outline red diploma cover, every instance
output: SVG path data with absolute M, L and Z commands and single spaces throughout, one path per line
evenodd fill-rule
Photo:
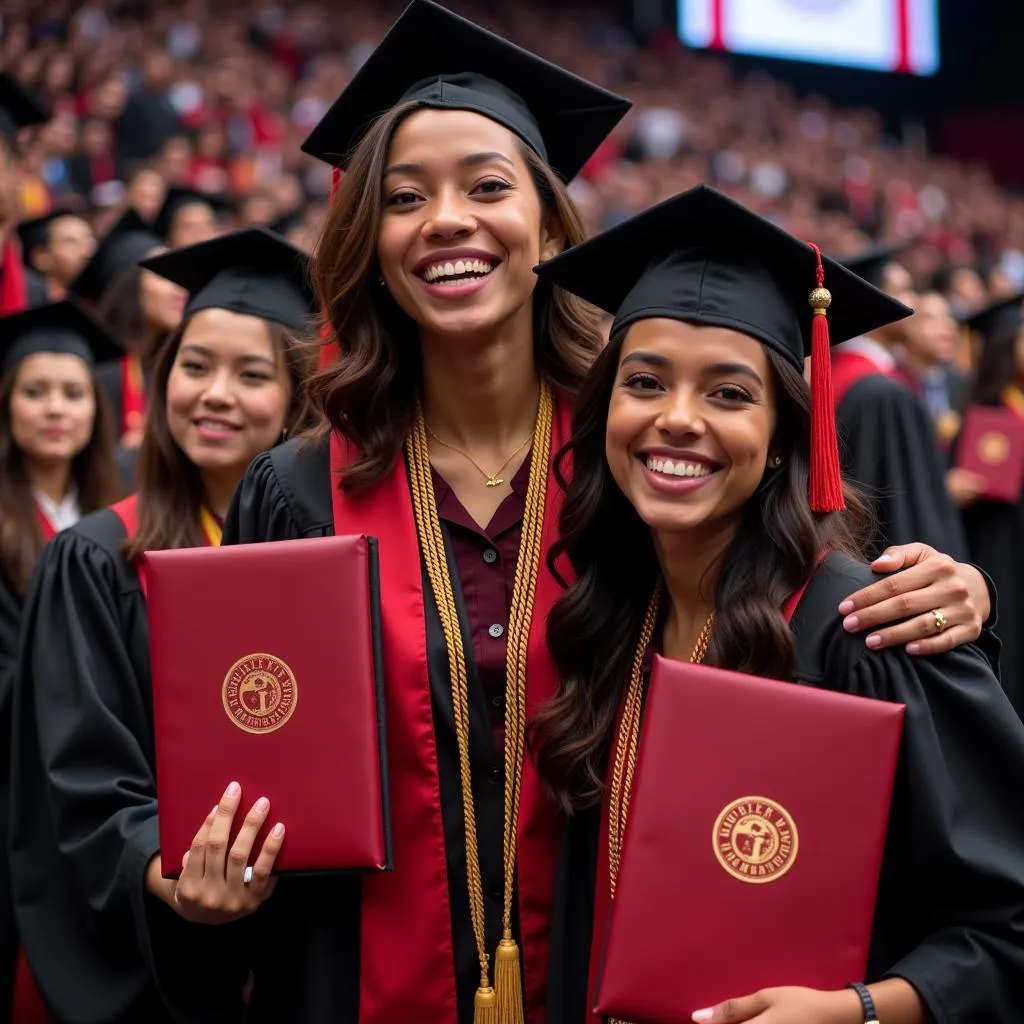
M 178 877 L 182 857 L 211 808 L 231 780 L 240 783 L 243 798 L 234 825 L 232 841 L 252 803 L 261 795 L 270 799 L 270 814 L 252 850 L 254 860 L 270 827 L 279 820 L 287 826 L 276 868 L 281 871 L 376 871 L 392 867 L 386 778 L 383 675 L 376 540 L 363 536 L 342 536 L 277 542 L 148 552 L 145 557 L 153 687 L 160 840 L 165 877 Z
M 655 1024 L 689 1023 L 693 1011 L 770 986 L 793 985 L 836 990 L 864 976 L 905 706 L 658 658 L 655 662 L 646 703 L 615 897 L 611 906 L 596 997 L 596 1013 L 613 1018 Z
M 963 430 L 957 452 L 957 466 L 985 478 L 987 485 L 982 497 L 988 500 L 1015 503 L 1020 499 L 1024 482 L 1024 419 L 1004 407 L 970 406 L 965 412 Z

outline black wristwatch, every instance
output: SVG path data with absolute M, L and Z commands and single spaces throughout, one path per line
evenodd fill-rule
M 847 986 L 856 992 L 860 999 L 862 1004 L 864 1015 L 864 1024 L 879 1024 L 877 1012 L 873 998 L 869 990 L 864 984 L 857 982 L 852 982 Z

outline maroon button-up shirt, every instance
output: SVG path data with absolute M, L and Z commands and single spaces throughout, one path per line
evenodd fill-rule
M 498 508 L 485 530 L 474 521 L 446 481 L 435 470 L 433 480 L 439 517 L 448 526 L 463 599 L 472 636 L 472 656 L 480 677 L 488 707 L 493 735 L 500 762 L 504 749 L 504 729 L 507 635 L 531 460 L 528 456 L 511 481 L 512 491 Z

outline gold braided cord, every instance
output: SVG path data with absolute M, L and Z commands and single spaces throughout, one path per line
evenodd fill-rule
M 468 679 L 464 647 L 431 476 L 427 427 L 419 404 L 406 444 L 413 508 L 420 545 L 444 633 L 449 660 L 465 827 L 470 915 L 480 966 L 480 982 L 476 1002 L 476 1020 L 490 1019 L 495 1007 L 486 946 L 485 911 L 469 752 L 469 710 Z M 539 408 L 533 436 L 533 451 L 507 638 L 504 825 L 503 861 L 504 873 L 503 937 L 511 941 L 511 909 L 516 853 L 516 838 L 526 726 L 526 660 L 541 548 L 553 415 L 553 397 L 548 384 L 542 383 Z
M 635 652 L 622 716 L 617 734 L 610 795 L 609 824 L 609 851 L 610 897 L 614 900 L 632 792 L 640 733 L 640 722 L 644 701 L 642 671 L 645 654 L 650 645 L 658 615 L 660 586 L 651 599 L 643 624 Z M 712 613 L 704 624 L 689 659 L 691 663 L 699 664 L 706 658 L 713 629 L 714 617 Z M 609 1019 L 609 1024 L 627 1024 L 617 1019 Z

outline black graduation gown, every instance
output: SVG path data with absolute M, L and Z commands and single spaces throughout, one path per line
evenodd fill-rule
M 359 1017 L 359 952 L 361 884 L 358 878 L 325 874 L 317 877 L 281 877 L 275 891 L 253 918 L 259 934 L 254 938 L 256 951 L 287 948 L 287 970 L 276 955 L 258 952 L 251 966 L 254 980 L 246 1023 L 271 1024 L 357 1024 Z M 225 522 L 222 544 L 333 535 L 328 442 L 304 446 L 298 438 L 258 457 L 249 468 Z M 465 865 L 465 838 L 447 653 L 436 608 L 426 601 L 428 659 L 437 748 L 445 843 L 448 854 L 448 881 L 460 1023 L 470 1024 L 479 968 L 470 922 Z M 466 613 L 456 586 L 470 681 L 471 768 L 474 780 L 482 878 L 502 878 L 503 774 L 490 730 L 482 687 L 475 683 Z M 485 891 L 487 949 L 494 949 L 501 936 L 501 891 Z M 395 948 L 395 970 L 401 970 L 401 949 Z M 513 929 L 518 941 L 518 923 L 513 913 Z M 450 560 L 453 582 L 458 579 Z M 425 578 L 424 594 L 431 592 Z
M 945 489 L 945 460 L 939 447 L 932 422 L 920 400 L 900 384 L 881 374 L 872 374 L 854 383 L 840 401 L 836 411 L 842 466 L 845 477 L 857 485 L 872 503 L 877 519 L 877 529 L 869 553 L 872 558 L 889 545 L 921 541 L 961 562 L 967 558 L 967 548 L 959 516 Z
M 158 848 L 148 633 L 145 605 L 136 574 L 119 553 L 126 532 L 115 512 L 103 510 L 87 516 L 55 538 L 40 557 L 24 607 L 22 643 L 14 689 L 13 774 L 18 783 L 12 792 L 11 839 L 12 887 L 22 943 L 45 998 L 61 1024 L 168 1024 L 173 1019 L 159 996 L 149 964 L 156 957 L 178 975 L 183 990 L 204 989 L 204 1010 L 192 1019 L 218 1022 L 238 1019 L 241 980 L 232 1000 L 218 998 L 234 964 L 231 926 L 216 938 L 217 960 L 210 955 L 214 929 L 196 928 L 144 891 L 144 871 Z
M 6 757 L 0 757 L 0 1024 L 5 1024 L 9 1020 L 13 997 L 14 975 L 18 946 L 9 881 L 8 826 L 10 778 L 10 763 Z M 11 734 L 11 694 L 15 669 L 22 602 L 5 577 L 0 573 L 0 751 Z
M 1013 711 L 981 652 L 969 645 L 937 657 L 913 659 L 900 649 L 874 654 L 843 630 L 834 610 L 845 595 L 872 581 L 870 569 L 835 554 L 817 571 L 792 621 L 797 640 L 795 682 L 906 704 L 906 714 L 866 980 L 899 975 L 912 983 L 927 1004 L 932 1024 L 1020 1024 L 1024 1000 L 1024 816 L 1019 798 L 1024 777 L 1024 726 Z M 552 1023 L 577 1024 L 584 1020 L 588 1001 L 587 981 L 598 848 L 598 812 L 593 809 L 573 819 L 565 829 L 552 933 L 549 1003 Z
M 981 500 L 961 511 L 972 561 L 991 576 L 999 596 L 1000 618 L 1005 627 L 999 630 L 1001 643 L 1001 681 L 1018 714 L 1024 716 L 1024 570 L 1024 498 L 1015 504 Z

